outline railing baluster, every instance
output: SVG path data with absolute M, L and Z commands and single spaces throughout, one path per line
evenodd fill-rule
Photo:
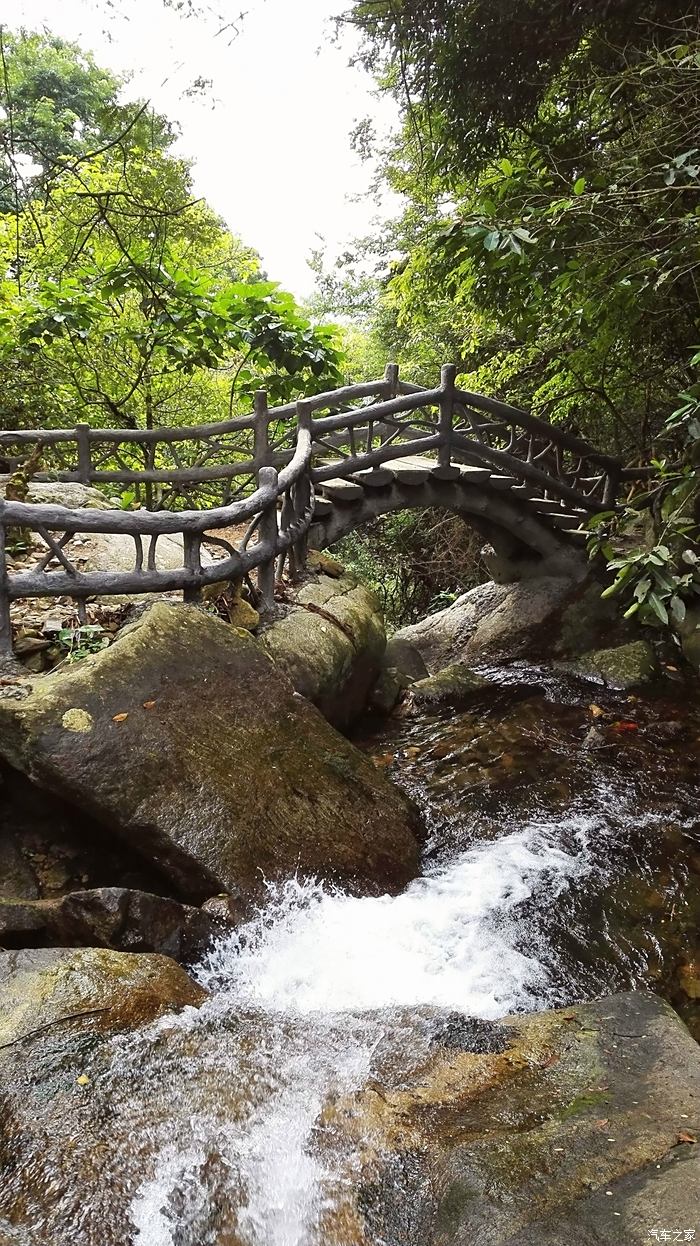
M 451 459 L 452 431 L 457 368 L 455 364 L 445 364 L 441 370 L 441 387 L 439 425 L 439 433 L 441 440 L 438 452 L 438 462 L 441 467 L 450 467 Z
M 201 573 L 201 532 L 186 530 L 183 533 L 184 557 L 184 564 L 187 569 L 197 574 Z M 202 592 L 200 584 L 186 586 L 183 590 L 183 600 L 190 605 L 201 601 Z
M 10 612 L 10 600 L 8 592 L 8 584 L 6 550 L 7 530 L 5 526 L 3 515 L 6 504 L 4 500 L 0 498 L 0 656 L 9 656 L 13 654 L 12 632 Z
M 87 485 L 91 482 L 92 465 L 91 460 L 90 435 L 91 428 L 89 424 L 82 423 L 76 426 L 75 431 L 75 436 L 77 444 L 78 458 L 78 472 L 80 483 Z
M 277 521 L 277 492 L 278 472 L 273 466 L 262 466 L 258 472 L 258 488 L 268 488 L 275 493 L 273 500 L 261 513 L 257 531 L 257 545 L 269 545 L 272 551 L 265 560 L 258 564 L 257 583 L 263 606 L 266 610 L 273 610 L 274 604 L 275 565 L 277 549 L 278 528 Z

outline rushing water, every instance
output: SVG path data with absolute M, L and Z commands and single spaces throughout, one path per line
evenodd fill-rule
M 139 1246 L 315 1246 L 332 1241 L 348 1246 L 367 1241 L 349 1208 L 369 1140 L 354 1138 L 340 1107 L 368 1085 L 402 1084 L 428 1051 L 432 1029 L 450 1012 L 490 1019 L 645 983 L 674 996 L 678 965 L 698 952 L 689 942 L 696 917 L 688 875 L 700 867 L 695 809 L 700 721 L 679 703 L 612 700 L 592 708 L 582 691 L 554 685 L 520 701 L 506 690 L 500 702 L 462 712 L 449 710 L 390 720 L 360 742 L 423 805 L 429 828 L 424 874 L 396 898 L 353 898 L 312 881 L 294 879 L 270 889 L 269 902 L 249 923 L 214 947 L 195 973 L 211 995 L 206 1004 L 112 1042 L 107 1068 L 101 1051 L 93 1072 L 95 1115 L 110 1140 L 97 1146 L 91 1130 L 77 1144 L 84 1198 L 77 1198 L 70 1170 L 56 1204 L 67 1242 L 80 1246 L 132 1242 Z

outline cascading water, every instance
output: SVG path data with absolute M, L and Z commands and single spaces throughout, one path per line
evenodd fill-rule
M 375 1052 L 381 1047 L 395 1061 L 413 1058 L 426 1042 L 423 1020 L 412 1030 L 407 1011 L 431 1006 L 489 1019 L 542 1005 L 556 997 L 545 945 L 535 924 L 524 933 L 517 918 L 522 903 L 533 898 L 545 907 L 590 870 L 587 818 L 579 815 L 568 828 L 578 851 L 564 851 L 555 841 L 555 828 L 540 822 L 471 849 L 416 881 L 401 896 L 359 899 L 295 880 L 271 891 L 270 902 L 260 917 L 217 945 L 199 968 L 197 978 L 213 995 L 201 1010 L 165 1023 L 171 1053 L 177 1046 L 176 1031 L 196 1035 L 224 1077 L 236 1078 L 244 1062 L 253 1091 L 240 1122 L 223 1127 L 199 1107 L 192 1115 L 200 1146 L 172 1139 L 173 1117 L 164 1112 L 164 1137 L 153 1173 L 137 1190 L 130 1210 L 139 1246 L 192 1246 L 218 1242 L 215 1225 L 204 1228 L 208 1210 L 185 1203 L 186 1214 L 176 1209 L 184 1188 L 207 1201 L 200 1182 L 207 1146 L 219 1148 L 240 1206 L 235 1227 L 244 1246 L 300 1246 L 320 1242 L 324 1214 L 343 1193 L 316 1137 L 324 1104 L 360 1090 L 372 1076 Z M 255 1032 L 256 1051 L 246 1054 L 227 1028 L 227 1018 L 247 1017 L 246 1033 Z M 141 1063 L 132 1041 L 125 1055 L 125 1063 Z M 138 1039 L 146 1059 L 152 1034 Z M 343 1156 L 347 1181 L 353 1156 Z
M 220 940 L 194 972 L 209 994 L 206 1002 L 86 1052 L 84 1066 L 91 1088 L 89 1129 L 67 1127 L 53 1154 L 27 1156 L 26 1222 L 34 1227 L 22 1246 L 287 1246 L 398 1246 L 400 1241 L 367 1234 L 356 1209 L 369 1155 L 383 1146 L 354 1104 L 415 1084 L 436 1035 L 456 1017 L 491 1019 L 663 979 L 665 945 L 687 931 L 686 885 L 691 851 L 696 853 L 694 755 L 683 747 L 667 754 L 663 772 L 649 774 L 650 747 L 622 732 L 607 751 L 593 754 L 581 745 L 590 724 L 589 709 L 568 699 L 564 705 L 535 701 L 498 713 L 435 714 L 387 724 L 380 738 L 366 744 L 395 775 L 422 804 L 430 828 L 424 875 L 397 897 L 356 898 L 312 880 L 292 879 L 270 888 L 266 906 L 236 933 Z

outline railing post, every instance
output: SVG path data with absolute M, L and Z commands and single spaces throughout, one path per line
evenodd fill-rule
M 78 473 L 80 482 L 86 485 L 90 483 L 92 469 L 90 443 L 90 425 L 84 423 L 76 426 L 75 431 L 78 453 Z
M 0 498 L 0 656 L 11 656 L 13 652 L 11 620 L 10 613 L 10 603 L 7 580 L 6 545 L 6 530 L 4 519 L 5 501 Z
M 445 364 L 441 370 L 441 393 L 440 402 L 439 433 L 441 440 L 438 452 L 438 462 L 441 467 L 450 466 L 454 406 L 457 368 L 455 364 Z
M 300 478 L 294 487 L 294 508 L 295 518 L 300 518 L 304 515 L 311 500 L 311 461 L 309 461 L 308 469 Z M 312 437 L 312 420 L 313 416 L 312 407 L 308 401 L 302 400 L 297 403 L 297 430 L 308 430 Z M 296 570 L 301 570 L 305 567 L 308 549 L 308 533 L 304 532 L 294 548 Z
M 386 365 L 385 374 L 386 399 L 396 398 L 397 394 L 399 375 L 399 365 L 395 363 L 390 363 Z
M 264 466 L 258 469 L 258 488 L 268 487 L 274 491 L 274 500 L 263 509 L 258 527 L 257 545 L 268 544 L 273 552 L 257 567 L 257 584 L 264 609 L 271 611 L 274 607 L 275 564 L 276 557 L 278 531 L 277 520 L 277 492 L 278 472 L 273 466 Z
M 186 568 L 196 573 L 201 573 L 201 533 L 183 530 L 184 564 Z M 199 585 L 187 586 L 183 591 L 183 599 L 185 603 L 192 604 L 198 603 L 202 597 L 202 591 Z
M 255 419 L 254 432 L 254 446 L 253 455 L 257 470 L 264 466 L 268 466 L 270 462 L 268 403 L 267 390 L 257 390 L 254 396 L 254 415 Z

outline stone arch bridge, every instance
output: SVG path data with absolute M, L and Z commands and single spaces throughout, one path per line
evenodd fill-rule
M 258 391 L 252 414 L 216 424 L 143 430 L 93 428 L 85 424 L 62 430 L 12 430 L 0 433 L 3 453 L 35 458 L 32 483 L 78 483 L 108 490 L 128 488 L 138 496 L 139 509 L 82 507 L 75 509 L 50 502 L 0 501 L 0 652 L 12 652 L 11 602 L 30 597 L 70 597 L 84 621 L 86 600 L 95 596 L 182 591 L 186 601 L 196 601 L 209 583 L 239 580 L 255 572 L 261 608 L 272 608 L 275 583 L 287 565 L 292 574 L 302 570 L 309 548 L 322 549 L 376 516 L 407 507 L 438 507 L 461 513 L 486 539 L 496 553 L 491 567 L 498 578 L 518 578 L 533 574 L 580 574 L 587 534 L 584 524 L 596 513 L 614 508 L 621 480 L 628 475 L 617 458 L 598 451 L 583 440 L 507 404 L 457 388 L 455 366 L 443 366 L 439 385 L 431 389 L 400 381 L 397 365 L 389 365 L 383 379 L 342 388 L 277 408 L 269 408 L 265 392 Z M 119 534 L 133 544 L 133 566 L 123 570 L 83 570 L 72 546 L 77 534 Z M 16 532 L 30 535 L 37 558 L 32 566 L 17 568 L 10 557 Z M 181 543 L 181 566 L 163 566 L 158 540 L 175 535 Z

